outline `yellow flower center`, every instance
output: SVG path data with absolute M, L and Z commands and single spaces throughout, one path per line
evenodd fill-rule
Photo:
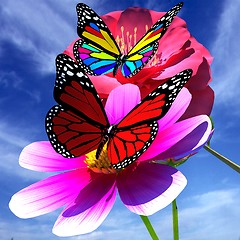
M 98 150 L 94 150 L 86 155 L 85 163 L 86 163 L 91 170 L 97 173 L 112 174 L 118 173 L 117 172 L 117 170 L 113 168 L 111 163 L 108 157 L 107 146 L 107 144 L 105 144 L 102 150 L 98 159 L 96 159 L 96 151 Z
M 134 27 L 134 30 L 132 35 L 129 31 L 124 32 L 124 26 L 121 26 L 121 36 L 117 35 L 115 39 L 115 40 L 119 47 L 122 54 L 127 55 L 130 50 L 136 45 L 137 41 L 137 27 Z M 160 58 L 159 58 L 158 54 L 155 54 L 152 59 L 147 65 L 149 67 L 153 66 L 160 62 Z M 146 32 L 147 32 L 149 28 L 147 24 L 145 27 Z

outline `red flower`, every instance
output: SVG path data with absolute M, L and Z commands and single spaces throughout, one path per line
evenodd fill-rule
M 168 79 L 181 71 L 189 68 L 193 70 L 193 76 L 186 86 L 192 95 L 192 100 L 189 107 L 183 116 L 182 119 L 202 114 L 210 115 L 214 99 L 214 93 L 208 84 L 211 80 L 211 76 L 210 65 L 212 61 L 212 57 L 206 48 L 197 41 L 190 33 L 187 28 L 186 22 L 179 17 L 175 17 L 168 30 L 159 42 L 159 47 L 157 52 L 152 61 L 137 74 L 129 79 L 122 76 L 120 70 L 114 78 L 111 73 L 106 76 L 90 77 L 102 98 L 105 98 L 111 90 L 121 84 L 130 83 L 138 85 L 140 89 L 142 97 L 146 96 L 150 92 L 159 85 Z M 119 44 L 120 49 L 125 48 L 126 52 L 140 39 L 153 24 L 165 14 L 165 12 L 158 12 L 142 8 L 132 7 L 122 11 L 111 12 L 101 17 L 109 28 L 115 38 Z M 73 46 L 74 42 L 63 52 L 73 58 Z

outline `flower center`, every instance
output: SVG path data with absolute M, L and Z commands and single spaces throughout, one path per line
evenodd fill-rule
M 97 173 L 101 173 L 108 174 L 117 173 L 117 170 L 113 168 L 111 163 L 108 157 L 107 146 L 107 144 L 105 144 L 102 150 L 98 159 L 96 159 L 96 151 L 98 150 L 94 150 L 86 155 L 85 163 L 86 163 L 91 170 Z
M 124 31 L 124 26 L 121 26 L 121 36 L 117 35 L 115 39 L 119 47 L 122 54 L 127 55 L 130 50 L 136 45 L 137 41 L 137 27 L 134 27 L 133 33 L 132 33 L 128 31 Z M 156 65 L 160 61 L 159 54 L 155 54 L 152 59 L 147 65 L 149 67 Z M 149 28 L 148 25 L 145 25 L 145 28 L 146 32 L 147 32 Z

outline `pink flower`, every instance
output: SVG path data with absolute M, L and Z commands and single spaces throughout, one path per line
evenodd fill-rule
M 186 22 L 179 17 L 175 17 L 169 28 L 160 41 L 158 51 L 151 63 L 146 66 L 137 74 L 131 78 L 127 79 L 122 76 L 120 70 L 114 79 L 111 73 L 106 76 L 101 76 L 101 81 L 98 76 L 91 78 L 101 97 L 107 97 L 110 91 L 121 84 L 129 83 L 136 84 L 140 89 L 143 98 L 162 83 L 179 72 L 189 68 L 193 70 L 193 76 L 186 86 L 192 95 L 192 99 L 189 107 L 182 117 L 182 119 L 203 114 L 209 115 L 212 109 L 214 98 L 214 93 L 208 84 L 211 80 L 211 76 L 210 65 L 212 61 L 212 57 L 206 48 L 195 39 L 190 33 L 187 28 Z M 135 42 L 139 40 L 153 24 L 165 14 L 165 12 L 158 12 L 142 8 L 132 7 L 122 11 L 111 12 L 101 17 L 107 25 L 120 46 L 120 48 L 124 45 L 120 42 L 124 42 L 125 51 L 127 52 L 127 48 L 133 46 Z M 63 52 L 73 58 L 73 47 L 75 41 Z M 136 39 L 133 38 L 136 33 Z
M 188 106 L 191 100 L 191 95 L 185 87 L 179 94 L 168 113 L 159 121 L 159 131 L 155 140 L 149 148 L 137 161 L 120 171 L 103 167 L 107 160 L 105 151 L 97 161 L 93 152 L 81 157 L 69 159 L 64 158 L 54 150 L 49 141 L 37 142 L 33 143 L 24 148 L 20 156 L 20 165 L 25 168 L 37 171 L 48 172 L 64 172 L 55 175 L 33 184 L 15 194 L 8 205 L 14 214 L 21 218 L 28 218 L 38 216 L 55 210 L 63 206 L 65 207 L 53 227 L 53 233 L 59 236 L 69 236 L 88 233 L 94 230 L 105 220 L 115 201 L 117 189 L 122 201 L 129 210 L 140 215 L 151 215 L 168 205 L 179 195 L 186 185 L 187 181 L 181 172 L 170 166 L 158 164 L 148 160 L 161 157 L 169 156 L 167 152 L 169 148 L 173 149 L 171 156 L 176 156 L 180 154 L 196 152 L 206 142 L 211 131 L 211 123 L 206 115 L 198 116 L 177 122 Z M 139 88 L 131 84 L 127 84 L 113 90 L 110 94 L 105 107 L 110 123 L 115 123 L 124 117 L 140 100 Z M 182 143 L 181 150 L 173 150 L 175 146 Z

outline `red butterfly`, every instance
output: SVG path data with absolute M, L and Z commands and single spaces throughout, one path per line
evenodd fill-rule
M 71 58 L 63 54 L 59 54 L 56 59 L 56 80 L 54 90 L 54 98 L 60 104 L 51 108 L 47 114 L 46 119 L 46 131 L 50 141 L 55 150 L 63 156 L 69 158 L 77 157 L 88 153 L 98 148 L 96 158 L 98 158 L 102 150 L 104 144 L 107 143 L 108 156 L 114 168 L 117 169 L 123 168 L 135 161 L 151 144 L 155 139 L 158 129 L 158 125 L 157 121 L 165 115 L 174 101 L 177 95 L 191 76 L 192 70 L 189 69 L 181 72 L 153 91 L 136 106 L 116 125 L 110 125 L 102 103 L 91 81 Z

